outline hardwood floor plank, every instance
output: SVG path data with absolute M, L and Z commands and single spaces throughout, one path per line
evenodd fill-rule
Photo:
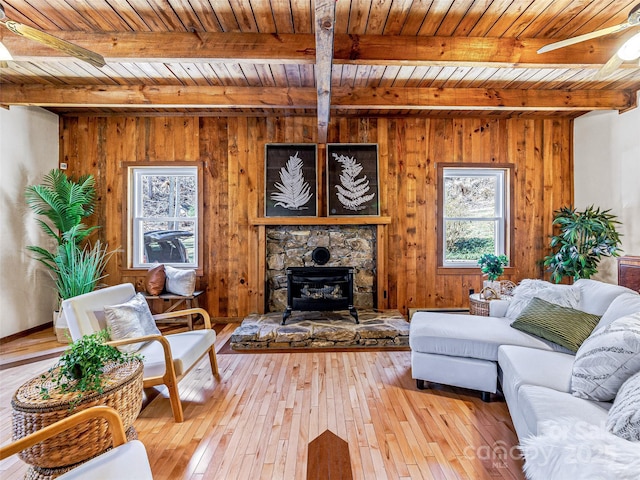
M 264 478 L 294 480 L 306 478 L 308 444 L 327 429 L 348 443 L 353 479 L 500 479 L 523 480 L 522 461 L 502 453 L 518 443 L 505 403 L 499 400 L 486 404 L 473 392 L 441 386 L 418 392 L 411 377 L 409 352 L 368 352 L 364 351 L 218 355 L 221 376 L 214 377 L 205 359 L 179 385 L 186 421 L 177 425 L 173 420 L 166 387 L 159 387 L 147 393 L 154 397 L 143 410 L 134 424 L 148 452 L 155 479 Z M 0 443 L 7 443 L 11 435 L 11 395 L 20 385 L 55 363 L 55 358 L 0 371 Z M 0 478 L 20 478 L 28 468 L 17 456 L 0 462 Z M 219 348 L 229 337 L 237 325 L 229 325 L 220 332 L 216 341 Z M 480 451 L 489 452 L 488 459 L 477 455 Z

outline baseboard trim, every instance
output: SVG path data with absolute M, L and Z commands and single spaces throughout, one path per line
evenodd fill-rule
M 10 335 L 6 337 L 0 338 L 0 345 L 3 345 L 12 341 L 14 341 L 27 336 L 53 327 L 53 322 L 47 322 L 49 323 L 42 324 L 20 332 Z

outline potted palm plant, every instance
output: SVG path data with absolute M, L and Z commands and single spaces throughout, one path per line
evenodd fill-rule
M 114 252 L 110 252 L 98 239 L 92 247 L 87 238 L 98 226 L 88 227 L 82 221 L 93 213 L 95 200 L 95 181 L 92 175 L 81 176 L 77 181 L 55 168 L 45 176 L 42 184 L 28 186 L 25 191 L 26 202 L 33 212 L 45 218 L 37 220 L 43 231 L 54 240 L 54 247 L 49 249 L 39 246 L 31 245 L 26 248 L 35 254 L 35 258 L 45 266 L 51 273 L 55 283 L 59 301 L 93 291 L 104 276 L 103 272 L 110 257 Z M 54 313 L 54 324 L 57 337 L 61 343 L 68 343 L 66 324 L 63 315 Z
M 551 236 L 550 246 L 552 253 L 544 258 L 543 263 L 551 273 L 552 278 L 557 284 L 565 277 L 569 277 L 575 280 L 582 278 L 589 278 L 597 272 L 597 266 L 602 257 L 609 256 L 616 257 L 620 255 L 620 236 L 615 226 L 621 224 L 609 210 L 602 210 L 590 206 L 583 211 L 579 211 L 572 207 L 564 207 L 554 212 L 553 225 L 559 226 L 559 234 Z

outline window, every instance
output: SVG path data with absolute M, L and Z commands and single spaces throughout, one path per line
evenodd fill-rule
M 487 253 L 508 255 L 508 194 L 510 169 L 504 168 L 479 168 L 445 167 L 441 169 L 441 207 L 442 215 L 440 227 L 442 247 L 441 264 L 446 267 L 475 267 L 480 256 Z
M 187 267 L 199 267 L 199 218 L 200 214 L 199 197 L 199 166 L 150 166 L 138 167 L 130 167 L 129 209 L 130 215 L 129 243 L 131 247 L 129 257 L 132 268 L 147 268 L 154 262 Z

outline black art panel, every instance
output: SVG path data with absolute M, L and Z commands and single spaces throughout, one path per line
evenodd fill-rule
M 317 148 L 315 144 L 267 144 L 265 148 L 265 216 L 269 217 L 278 216 L 317 216 Z
M 378 144 L 327 144 L 327 186 L 328 216 L 344 216 L 363 215 L 368 216 L 379 215 L 378 160 Z

